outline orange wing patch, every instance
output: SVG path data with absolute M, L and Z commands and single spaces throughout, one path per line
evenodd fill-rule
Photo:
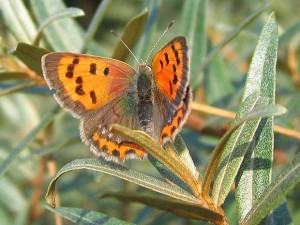
M 189 81 L 188 74 L 188 61 L 187 50 L 188 50 L 185 37 L 177 37 L 170 42 L 154 56 L 152 63 L 152 68 L 156 85 L 165 96 L 174 104 L 178 106 L 182 103 L 181 102 L 185 95 L 185 91 Z
M 50 87 L 57 90 L 56 96 L 59 101 L 64 103 L 63 106 L 67 108 L 74 108 L 74 104 L 78 104 L 86 110 L 92 110 L 100 108 L 117 97 L 123 95 L 128 89 L 128 85 L 133 73 L 136 73 L 130 66 L 123 62 L 117 60 L 84 55 L 80 55 L 68 53 L 51 53 L 45 56 L 43 68 L 45 67 L 46 74 L 44 74 L 47 82 Z M 70 105 L 67 104 L 69 101 Z
M 138 158 L 144 158 L 146 157 L 146 153 L 138 146 L 133 143 L 128 142 L 126 141 L 122 141 L 119 143 L 113 141 L 103 137 L 97 132 L 96 131 L 93 135 L 92 139 L 94 144 L 95 144 L 96 149 L 94 153 L 97 155 L 102 155 L 105 157 L 109 157 L 111 156 L 112 158 L 122 162 L 126 158 Z M 103 154 L 100 153 L 105 153 Z
M 190 106 L 192 95 L 192 93 L 189 86 L 186 89 L 186 95 L 184 99 L 183 98 L 183 103 L 181 107 L 178 109 L 171 122 L 164 127 L 162 129 L 160 139 L 160 143 L 163 143 L 169 138 L 173 141 L 175 137 L 187 119 L 188 116 L 190 111 Z

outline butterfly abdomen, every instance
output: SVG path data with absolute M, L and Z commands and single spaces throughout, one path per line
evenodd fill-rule
M 141 73 L 138 78 L 137 83 L 137 110 L 138 120 L 141 130 L 152 136 L 153 136 L 154 129 L 153 118 L 153 82 L 149 75 L 145 73 Z

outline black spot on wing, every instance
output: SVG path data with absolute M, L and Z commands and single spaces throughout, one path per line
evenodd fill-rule
M 94 105 L 97 101 L 97 97 L 94 91 L 91 91 L 90 93 L 90 97 L 92 101 L 92 102 Z
M 105 67 L 105 70 L 104 68 L 103 73 L 105 76 L 109 75 L 109 71 L 110 72 L 108 67 Z
M 83 88 L 81 84 L 79 85 L 75 88 L 75 93 L 79 95 L 84 95 L 85 93 L 83 89 L 81 88 Z
M 82 77 L 80 76 L 78 76 L 75 81 L 77 84 L 82 84 L 83 82 Z
M 89 72 L 94 75 L 96 74 L 97 70 L 97 65 L 95 63 L 91 63 L 90 65 L 90 69 Z

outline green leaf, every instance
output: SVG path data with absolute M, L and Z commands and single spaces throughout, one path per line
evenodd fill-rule
M 231 186 L 238 171 L 237 171 L 242 160 L 238 158 L 243 156 L 247 146 L 248 138 L 250 141 L 261 118 L 281 115 L 287 111 L 284 107 L 276 105 L 268 105 L 269 100 L 266 98 L 258 96 L 258 91 L 248 97 L 242 104 L 236 119 L 228 131 L 223 136 L 219 144 L 214 148 L 213 154 L 205 172 L 205 175 L 203 183 L 203 195 L 208 196 L 210 192 L 209 188 L 212 184 L 213 178 L 216 174 L 216 179 L 214 183 L 212 195 L 215 203 L 221 205 L 228 194 Z M 243 130 L 248 130 L 248 133 L 243 133 Z M 236 147 L 240 142 L 241 148 Z M 225 148 L 223 152 L 223 148 Z
M 247 122 L 243 124 L 233 133 L 228 141 L 224 147 L 223 151 L 218 167 L 216 174 L 217 175 L 213 186 L 212 195 L 215 205 L 222 205 L 230 190 L 230 188 L 235 178 L 243 159 L 245 153 L 250 146 L 251 141 L 253 137 L 258 126 L 260 120 L 256 119 Z M 242 104 L 239 110 L 235 120 L 233 121 L 233 125 L 238 124 L 240 119 L 251 111 L 255 110 L 257 108 L 268 105 L 269 99 L 259 97 L 257 92 L 247 98 Z M 212 173 L 208 171 L 205 173 Z
M 83 16 L 84 14 L 84 12 L 80 9 L 70 7 L 72 8 L 69 8 L 63 9 L 54 13 L 48 17 L 47 18 L 40 26 L 34 39 L 33 44 L 34 45 L 38 45 L 39 42 L 42 35 L 43 30 L 51 23 L 56 20 L 61 18 L 68 17 L 76 17 Z
M 251 209 L 245 217 L 240 224 L 243 225 L 252 225 L 257 224 L 264 218 L 273 210 L 284 200 L 286 195 L 300 182 L 300 154 L 298 153 L 293 161 L 288 164 L 283 170 L 280 174 L 268 187 L 256 201 Z
M 110 0 L 103 0 L 99 5 L 87 30 L 84 37 L 83 44 L 81 47 L 81 53 L 85 53 L 87 50 L 87 49 L 97 30 L 105 15 L 105 13 L 112 1 Z
M 8 80 L 21 79 L 28 78 L 28 74 L 25 72 L 0 72 L 0 81 Z
M 189 219 L 209 221 L 209 222 L 217 224 L 217 223 L 222 221 L 223 218 L 221 214 L 204 207 L 194 204 L 189 204 L 185 202 L 178 201 L 170 198 L 160 198 L 156 196 L 141 194 L 119 193 L 113 192 L 109 192 L 100 196 L 103 198 L 112 197 L 122 201 L 132 201 L 141 203 L 146 205 L 152 207 L 169 212 L 181 217 Z
M 8 211 L 15 214 L 13 218 L 14 223 L 7 223 L 10 224 L 26 224 L 27 219 L 30 213 L 30 203 L 24 194 L 23 188 L 18 186 L 18 181 L 14 181 L 10 178 L 5 177 L 1 177 L 0 182 L 0 201 L 1 205 L 0 216 L 1 216 L 1 211 L 6 212 L 7 217 L 9 215 Z M 0 221 L 4 223 L 5 223 L 5 219 Z M 10 210 L 4 210 L 5 208 Z
M 158 12 L 161 6 L 161 1 L 159 0 L 145 0 L 144 3 L 143 8 L 147 8 L 149 12 L 148 20 L 146 26 L 145 24 L 145 29 L 138 42 L 135 52 L 137 58 L 146 60 L 146 59 L 150 53 L 150 52 L 154 46 L 153 45 L 153 40 L 157 40 L 157 28 L 158 22 L 157 24 L 158 18 Z
M 232 40 L 243 30 L 249 25 L 262 13 L 268 8 L 271 2 L 271 1 L 265 3 L 260 7 L 253 13 L 244 20 L 231 31 L 210 53 L 205 58 L 200 67 L 200 71 L 204 70 L 206 67 L 211 61 L 220 51 L 220 50 Z
M 1 0 L 0 3 L 1 12 L 4 16 L 0 18 L 3 18 L 6 25 L 10 30 L 13 34 L 15 39 L 19 42 L 24 42 L 31 43 L 33 39 L 36 32 L 36 27 L 34 22 L 31 17 L 30 12 L 28 12 L 26 7 L 23 1 L 15 1 Z
M 127 45 L 130 50 L 135 46 L 141 35 L 145 27 L 148 16 L 148 10 L 144 9 L 142 12 L 130 20 L 127 24 L 121 37 L 121 40 Z M 121 41 L 119 41 L 113 52 L 112 57 L 112 58 L 120 60 L 125 61 L 127 56 L 128 56 L 129 52 L 128 50 Z
M 206 33 L 206 20 L 207 0 L 188 0 L 184 2 L 182 18 L 181 19 L 181 29 L 180 33 L 184 34 L 184 35 L 188 36 L 188 41 L 190 48 L 189 47 L 190 57 L 190 62 L 191 86 L 194 88 L 199 85 L 203 78 L 203 74 L 200 68 L 201 64 L 204 60 L 206 53 L 207 43 L 206 45 L 207 40 Z
M 197 170 L 186 146 L 181 136 L 177 135 L 174 141 L 174 143 L 168 142 L 165 144 L 165 148 L 169 149 L 169 151 L 176 151 L 180 159 L 187 167 L 191 172 L 191 174 L 195 180 L 199 180 L 199 174 Z M 186 183 L 184 182 L 177 176 L 173 173 L 162 163 L 149 154 L 148 158 L 151 163 L 158 171 L 161 175 L 186 191 L 192 194 L 192 190 L 188 187 Z
M 41 59 L 43 55 L 49 53 L 47 50 L 31 45 L 24 43 L 18 43 L 18 44 L 10 53 L 15 56 L 19 58 L 23 63 L 27 65 L 27 66 L 38 74 L 42 75 L 41 63 Z
M 29 82 L 25 82 L 18 85 L 15 85 L 11 87 L 4 89 L 0 89 L 0 96 L 8 95 L 9 94 L 19 91 L 35 86 L 37 83 L 34 81 L 27 81 Z
M 223 100 L 227 98 L 225 97 L 231 96 L 233 95 L 234 89 L 228 75 L 229 75 L 227 68 L 226 62 L 224 62 L 225 60 L 220 56 L 216 56 L 211 62 L 211 64 L 208 70 L 208 73 L 204 80 L 205 89 L 206 91 L 205 95 L 207 104 L 216 105 L 217 103 L 218 107 L 226 107 L 228 106 L 228 102 Z
M 189 193 L 191 193 L 192 195 L 193 192 L 189 186 L 176 175 L 171 171 L 162 163 L 155 158 L 150 154 L 148 154 L 148 159 L 150 162 L 156 169 L 166 180 L 170 180 L 171 182 Z
M 187 147 L 185 143 L 180 134 L 178 134 L 175 139 L 174 141 L 174 145 L 175 149 L 177 152 L 182 162 L 186 163 L 185 164 L 189 169 L 192 172 L 194 179 L 199 179 L 199 173 L 195 165 Z
M 292 39 L 294 38 L 299 34 L 300 30 L 300 22 L 296 22 L 287 29 L 285 31 L 281 36 L 280 34 L 279 40 L 279 44 L 278 42 L 279 49 L 283 49 L 287 46 L 286 45 L 290 44 Z
M 7 171 L 12 164 L 16 158 L 25 147 L 33 140 L 34 140 L 41 130 L 42 130 L 51 122 L 52 122 L 55 117 L 55 116 L 59 110 L 58 106 L 57 108 L 56 106 L 52 111 L 47 114 L 37 126 L 31 131 L 28 134 L 18 145 L 9 155 L 2 163 L 0 166 L 0 177 Z
M 252 207 L 255 201 L 261 196 L 264 191 L 271 183 L 274 139 L 273 126 L 273 119 L 271 116 L 270 118 L 261 120 L 257 131 L 245 156 L 244 161 L 239 172 L 236 192 L 237 202 L 237 206 L 239 210 L 239 220 L 242 220 Z M 275 103 L 275 96 L 276 66 L 277 56 L 278 40 L 277 25 L 274 14 L 271 14 L 262 31 L 251 62 L 243 98 L 244 99 L 255 91 L 259 91 L 263 97 L 269 97 L 271 105 Z
M 267 218 L 267 220 L 262 220 L 265 221 L 266 221 L 267 224 L 278 225 L 290 225 L 294 224 L 292 222 L 291 215 L 290 217 L 288 206 L 286 201 L 283 201 L 276 209 L 271 212 Z M 297 221 L 296 219 L 295 221 Z
M 48 187 L 48 190 L 46 195 L 46 199 L 49 205 L 55 207 L 55 184 L 58 178 L 65 173 L 71 171 L 85 169 L 96 171 L 112 175 L 131 182 L 141 186 L 160 193 L 183 201 L 192 203 L 194 204 L 199 203 L 199 200 L 183 190 L 177 187 L 161 181 L 153 177 L 149 176 L 128 168 L 122 165 L 100 159 L 78 159 L 80 160 L 75 160 L 61 168 L 56 175 L 51 181 Z
M 200 180 L 195 178 L 193 172 L 187 167 L 185 163 L 183 163 L 178 155 L 174 149 L 170 148 L 165 149 L 145 133 L 141 131 L 135 131 L 123 126 L 116 124 L 114 124 L 111 128 L 112 131 L 117 133 L 121 135 L 122 137 L 126 138 L 139 146 L 151 155 L 179 178 L 191 189 L 195 197 L 200 197 L 201 193 Z
M 79 208 L 64 207 L 52 208 L 48 206 L 46 206 L 47 209 L 61 216 L 66 219 L 75 223 L 75 224 L 82 225 L 116 225 L 120 224 L 129 225 L 133 225 L 133 223 L 129 223 L 125 221 L 114 218 L 102 213 Z
M 48 26 L 44 31 L 45 37 L 55 51 L 60 51 L 79 52 L 83 42 L 83 31 L 75 21 L 71 18 L 60 19 L 55 21 Z M 36 18 L 41 25 L 47 20 L 49 16 L 51 17 L 54 13 L 61 12 L 67 8 L 62 0 L 43 1 L 37 0 L 31 0 L 30 3 Z

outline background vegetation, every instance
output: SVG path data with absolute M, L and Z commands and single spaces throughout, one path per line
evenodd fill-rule
M 87 53 L 104 56 L 120 56 L 117 39 L 110 32 L 111 28 L 121 35 L 129 21 L 137 15 L 146 15 L 144 9 L 148 7 L 148 15 L 138 21 L 146 27 L 130 39 L 132 49 L 138 58 L 144 59 L 155 42 L 173 19 L 177 20 L 157 46 L 156 50 L 174 37 L 180 35 L 188 35 L 191 57 L 191 83 L 194 93 L 194 101 L 236 113 L 240 107 L 247 75 L 253 54 L 264 25 L 269 21 L 271 12 L 275 12 L 279 35 L 276 74 L 276 102 L 288 108 L 288 113 L 274 119 L 276 125 L 289 129 L 274 134 L 274 159 L 270 166 L 272 170 L 272 181 L 282 173 L 283 168 L 293 160 L 299 151 L 299 143 L 300 135 L 295 131 L 299 130 L 299 43 L 300 19 L 299 14 L 300 2 L 295 0 L 285 1 L 275 0 L 266 5 L 264 1 L 223 1 L 219 0 L 203 1 L 156 0 L 152 1 L 133 0 L 127 1 L 80 1 L 0 0 L 0 95 L 0 218 L 1 224 L 52 224 L 60 222 L 48 208 L 44 197 L 51 179 L 61 167 L 73 160 L 93 157 L 86 146 L 80 141 L 78 127 L 79 121 L 57 108 L 57 104 L 42 79 L 40 65 L 36 63 L 42 54 L 47 52 L 29 50 L 19 43 L 35 44 L 49 51 L 66 51 Z M 56 188 L 62 206 L 76 207 L 99 212 L 127 221 L 138 224 L 199 224 L 199 221 L 186 219 L 142 204 L 98 197 L 108 192 L 125 192 L 133 194 L 152 193 L 147 189 L 109 175 L 83 170 L 64 174 L 57 182 Z M 230 126 L 232 114 L 222 111 L 218 113 L 215 109 L 210 109 L 205 114 L 202 107 L 201 112 L 194 110 L 181 134 L 187 145 L 197 169 L 203 174 L 215 147 L 219 142 L 221 137 Z M 298 160 L 292 168 L 297 172 L 288 178 L 293 183 L 283 190 L 288 194 L 278 210 L 281 219 L 264 222 L 275 224 L 289 224 L 300 220 L 300 197 Z M 237 209 L 235 185 L 231 185 L 231 190 L 222 207 L 230 224 L 237 224 L 240 220 Z M 127 161 L 125 165 L 143 173 L 162 179 L 156 169 L 147 161 Z M 125 55 L 126 61 L 135 67 L 134 60 Z M 41 36 L 37 36 L 40 27 L 44 28 Z M 76 7 L 80 9 L 62 10 L 67 7 Z M 62 224 L 74 224 L 65 219 Z

